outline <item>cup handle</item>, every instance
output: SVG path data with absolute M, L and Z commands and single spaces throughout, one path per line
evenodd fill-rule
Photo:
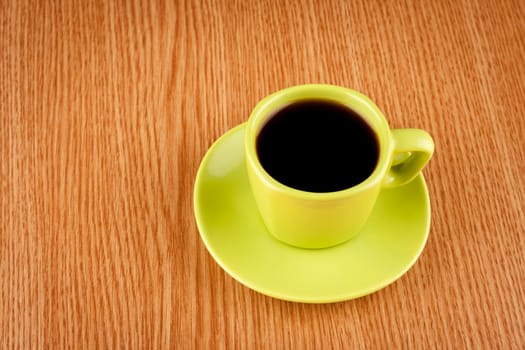
M 409 182 L 415 178 L 425 166 L 431 158 L 434 151 L 434 143 L 432 138 L 426 131 L 419 129 L 393 129 L 392 133 L 394 144 L 394 151 L 391 165 L 389 170 L 383 181 L 383 187 L 395 187 L 403 185 Z

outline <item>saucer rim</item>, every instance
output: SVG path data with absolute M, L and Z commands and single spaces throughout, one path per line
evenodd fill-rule
M 413 253 L 413 257 L 402 270 L 388 278 L 379 280 L 369 287 L 359 289 L 355 289 L 346 293 L 332 294 L 329 296 L 318 295 L 306 296 L 297 296 L 279 292 L 261 287 L 247 280 L 228 267 L 218 255 L 204 232 L 204 220 L 198 199 L 199 192 L 198 188 L 198 184 L 202 183 L 201 179 L 205 173 L 204 169 L 213 155 L 216 148 L 220 146 L 221 142 L 226 139 L 231 135 L 246 127 L 247 123 L 245 122 L 231 128 L 216 139 L 206 152 L 199 165 L 193 188 L 193 204 L 194 214 L 200 238 L 203 242 L 208 252 L 219 266 L 233 278 L 244 286 L 264 295 L 281 300 L 292 302 L 312 304 L 320 304 L 342 302 L 359 298 L 373 293 L 385 288 L 401 278 L 411 269 L 420 257 L 427 243 L 429 237 L 431 221 L 431 206 L 428 188 L 422 172 L 419 173 L 410 183 L 414 181 L 420 181 L 423 189 L 423 200 L 427 207 L 425 215 L 426 219 L 424 231 L 421 235 L 422 239 L 418 251 Z M 288 245 L 275 239 L 276 244 L 284 244 L 288 246 L 292 249 L 305 249 Z M 336 246 L 322 249 L 330 249 L 347 244 L 351 244 L 352 239 Z

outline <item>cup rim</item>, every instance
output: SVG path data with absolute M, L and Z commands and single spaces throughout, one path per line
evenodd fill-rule
M 377 106 L 365 95 L 349 88 L 327 84 L 304 84 L 290 87 L 277 91 L 264 98 L 255 106 L 248 120 L 245 137 L 245 146 L 246 158 L 264 184 L 279 192 L 284 192 L 295 197 L 306 199 L 339 199 L 371 188 L 378 185 L 382 180 L 389 166 L 393 149 L 391 133 L 386 119 Z M 344 105 L 352 109 L 362 117 L 376 133 L 379 145 L 379 154 L 377 164 L 373 171 L 365 180 L 354 186 L 341 190 L 329 192 L 310 192 L 294 188 L 281 183 L 272 177 L 264 168 L 258 158 L 256 147 L 256 140 L 261 129 L 272 116 L 279 110 L 290 104 L 306 99 L 318 99 L 336 102 Z

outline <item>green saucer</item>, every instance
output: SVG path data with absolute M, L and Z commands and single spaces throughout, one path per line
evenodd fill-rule
M 335 247 L 317 250 L 296 248 L 280 242 L 268 233 L 260 217 L 248 183 L 243 144 L 245 123 L 225 133 L 208 151 L 199 168 L 194 189 L 194 210 L 201 237 L 211 255 L 224 270 L 244 285 L 263 294 L 284 300 L 309 303 L 324 303 L 348 300 L 369 294 L 390 284 L 404 274 L 415 262 L 423 250 L 429 233 L 430 209 L 428 193 L 424 179 L 421 175 L 406 186 L 382 191 L 366 226 L 356 238 Z

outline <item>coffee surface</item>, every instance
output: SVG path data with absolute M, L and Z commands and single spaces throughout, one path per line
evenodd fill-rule
M 376 134 L 364 119 L 348 107 L 334 102 L 321 100 L 307 100 L 288 105 L 275 113 L 263 127 L 257 138 L 257 153 L 261 164 L 268 174 L 284 185 L 300 190 L 311 192 L 331 192 L 343 190 L 354 186 L 362 182 L 371 175 L 377 164 L 379 153 L 379 148 Z

